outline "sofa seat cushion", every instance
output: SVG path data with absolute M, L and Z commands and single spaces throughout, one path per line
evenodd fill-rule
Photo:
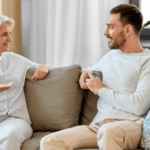
M 48 76 L 45 79 L 36 81 L 31 79 L 31 78 L 34 73 L 35 69 L 31 69 L 27 72 L 25 84 L 24 89 L 29 113 L 32 123 L 32 127 L 34 131 L 49 131 L 53 132 L 56 131 L 75 126 L 79 124 L 79 116 L 81 109 L 81 105 L 83 97 L 83 90 L 80 88 L 79 81 L 80 76 L 81 72 L 81 67 L 77 65 L 72 65 L 72 66 L 56 68 L 52 69 Z
M 40 150 L 40 140 L 45 136 L 51 133 L 52 132 L 35 132 L 35 134 L 34 132 L 31 138 L 31 139 L 26 140 L 22 145 L 21 150 Z M 74 149 L 77 150 L 99 150 L 97 149 L 93 149 L 95 148 L 91 149 Z
M 40 142 L 41 138 L 42 138 L 47 135 L 53 132 L 34 132 L 31 138 L 25 141 L 22 145 L 21 150 L 39 150 L 40 148 Z M 90 148 L 88 149 L 74 149 L 77 150 L 100 150 L 97 148 L 91 148 L 93 149 Z M 134 149 L 137 150 L 143 150 L 141 149 Z
M 52 132 L 37 132 L 33 133 L 32 137 L 24 142 L 22 145 L 21 150 L 39 150 L 40 146 L 40 142 L 41 138 L 51 133 Z

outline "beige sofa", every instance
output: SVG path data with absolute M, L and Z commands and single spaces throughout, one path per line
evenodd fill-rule
M 28 70 L 25 83 L 24 89 L 28 108 L 30 117 L 32 122 L 33 134 L 31 138 L 23 143 L 21 150 L 39 150 L 40 146 L 40 141 L 42 137 L 48 134 L 67 128 L 79 125 L 87 125 L 91 122 L 95 115 L 97 110 L 96 105 L 98 97 L 93 94 L 88 90 L 82 90 L 79 85 L 79 79 L 81 71 L 81 67 L 77 65 L 73 66 L 64 67 L 58 68 L 54 68 L 44 80 L 35 81 L 31 79 L 31 75 L 32 76 L 35 70 L 33 69 Z M 93 149 L 83 148 L 87 150 L 91 150 Z

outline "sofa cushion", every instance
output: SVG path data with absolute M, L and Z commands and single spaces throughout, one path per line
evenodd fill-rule
M 35 69 L 31 69 L 27 72 L 25 84 L 24 89 L 28 108 L 30 117 L 32 122 L 32 127 L 34 131 L 55 131 L 67 128 L 78 125 L 79 120 L 79 116 L 81 109 L 81 105 L 83 97 L 83 90 L 80 88 L 79 83 L 79 79 L 81 71 L 81 67 L 77 65 L 65 67 L 56 68 L 52 69 L 48 76 L 45 79 L 36 81 L 31 79 L 31 78 L 34 73 Z
M 150 150 L 150 111 L 148 112 L 143 124 L 143 130 L 141 140 L 140 145 L 143 149 L 147 149 L 148 150 L 148 147 Z
M 94 94 L 89 90 L 85 90 L 84 93 L 85 91 L 84 95 L 84 99 L 82 103 L 82 107 L 80 117 L 80 124 L 83 125 L 89 125 L 91 123 L 97 112 L 97 106 L 98 96 Z M 92 73 L 95 77 L 99 77 L 102 81 L 102 73 L 98 71 L 92 71 Z
M 98 96 L 94 95 L 91 91 L 87 90 L 84 92 L 86 92 L 85 95 L 82 105 L 82 107 L 80 117 L 80 124 L 83 125 L 89 125 L 91 123 L 95 116 L 97 112 L 97 106 Z
M 42 138 L 47 135 L 51 133 L 52 132 L 37 132 L 33 133 L 32 137 L 24 142 L 21 147 L 21 150 L 39 150 L 40 148 L 40 144 L 41 138 Z

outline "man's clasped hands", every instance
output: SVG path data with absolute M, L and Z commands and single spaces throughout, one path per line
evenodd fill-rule
M 80 83 L 80 87 L 83 89 L 88 89 L 94 93 L 96 95 L 98 95 L 99 90 L 104 87 L 104 86 L 100 78 L 98 77 L 94 77 L 92 73 L 86 70 L 82 72 L 79 82 Z

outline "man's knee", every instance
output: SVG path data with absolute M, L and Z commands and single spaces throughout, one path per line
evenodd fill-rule
M 49 137 L 46 136 L 42 138 L 40 142 L 40 146 L 42 150 L 47 150 L 45 149 L 49 150 L 48 149 L 50 145 L 54 144 L 52 141 L 53 137 L 52 139 L 49 135 Z
M 117 127 L 112 123 L 107 123 L 103 125 L 99 130 L 97 134 L 97 139 L 99 140 L 101 137 L 109 139 L 108 138 L 109 136 L 109 138 L 117 136 L 118 137 L 123 135 L 119 132 L 121 132 L 119 128 L 118 130 Z
M 47 135 L 46 137 L 43 137 L 40 142 L 40 146 L 42 150 L 46 149 L 50 143 L 50 139 L 48 137 L 47 139 Z
M 54 149 L 58 150 L 57 149 L 63 150 L 61 149 L 65 150 L 69 150 L 68 144 L 62 139 L 60 138 L 56 138 L 58 137 L 53 136 L 53 133 L 49 135 L 42 138 L 40 142 L 40 144 L 41 150 L 47 150 L 53 149 L 56 150 Z
M 104 149 L 109 149 L 115 146 L 114 145 L 117 141 L 116 149 L 121 149 L 123 146 L 123 136 L 124 136 L 121 132 L 123 131 L 119 128 L 118 130 L 117 126 L 116 126 L 112 123 L 107 123 L 103 125 L 99 130 L 97 134 L 97 140 L 99 148 Z

